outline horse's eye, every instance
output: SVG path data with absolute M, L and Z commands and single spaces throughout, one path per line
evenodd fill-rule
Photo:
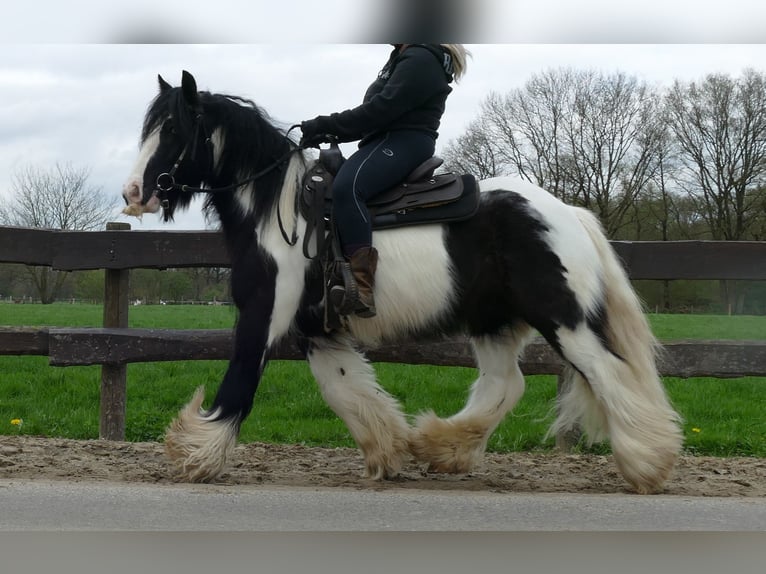
M 175 125 L 172 119 L 168 119 L 163 124 L 161 132 L 167 134 L 176 135 L 177 133 Z

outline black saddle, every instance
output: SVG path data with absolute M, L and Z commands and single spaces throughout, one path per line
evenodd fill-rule
M 473 216 L 479 208 L 479 187 L 473 175 L 457 175 L 453 173 L 434 174 L 435 170 L 442 165 L 443 159 L 434 156 L 422 163 L 400 184 L 370 199 L 367 203 L 373 229 L 384 229 L 410 225 L 464 220 Z M 303 246 L 306 257 L 312 258 L 323 255 L 325 240 L 332 227 L 332 185 L 335 175 L 345 159 L 336 143 L 332 143 L 329 148 L 320 150 L 319 160 L 309 169 L 304 177 L 298 207 L 308 223 Z M 316 249 L 310 249 L 311 240 L 316 241 Z

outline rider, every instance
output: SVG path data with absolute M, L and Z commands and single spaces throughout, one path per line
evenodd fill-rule
M 348 260 L 360 294 L 352 309 L 359 317 L 373 317 L 376 313 L 373 296 L 374 276 L 378 259 L 378 252 L 372 245 L 371 222 L 365 201 L 403 181 L 415 168 L 434 154 L 438 128 L 453 78 L 458 81 L 465 72 L 467 52 L 462 44 L 393 44 L 394 48 L 377 78 L 369 87 L 360 106 L 337 113 L 319 116 L 301 123 L 303 145 L 316 145 L 325 141 L 331 136 L 342 142 L 361 140 L 358 149 L 340 168 L 333 183 L 333 205 L 335 224 L 344 257 Z

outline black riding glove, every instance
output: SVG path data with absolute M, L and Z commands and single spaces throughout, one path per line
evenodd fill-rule
M 316 118 L 304 121 L 301 124 L 302 137 L 300 143 L 301 147 L 316 147 L 320 144 L 328 141 L 328 132 L 327 127 L 329 116 L 317 116 Z

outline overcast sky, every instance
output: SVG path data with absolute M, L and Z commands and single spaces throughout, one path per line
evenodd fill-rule
M 135 158 L 140 128 L 147 105 L 157 92 L 157 73 L 173 84 L 180 83 L 181 69 L 194 73 L 200 88 L 252 98 L 278 122 L 289 125 L 314 116 L 355 106 L 387 57 L 391 47 L 384 44 L 277 44 L 206 45 L 72 44 L 6 44 L 0 54 L 0 201 L 7 200 L 13 172 L 27 165 L 46 167 L 58 162 L 91 169 L 90 182 L 117 196 Z M 522 85 L 534 74 L 550 68 L 566 67 L 627 72 L 656 85 L 670 85 L 674 79 L 697 80 L 714 71 L 738 76 L 746 66 L 763 71 L 766 64 L 766 44 L 686 44 L 474 44 L 467 46 L 473 55 L 466 76 L 448 99 L 437 150 L 462 133 L 467 124 L 476 117 L 480 103 L 492 90 L 502 93 Z M 187 214 L 179 216 L 171 228 L 190 229 L 204 226 L 198 209 L 194 208 Z M 135 229 L 161 228 L 157 215 L 147 215 L 142 221 L 115 215 L 116 220 L 130 221 Z

